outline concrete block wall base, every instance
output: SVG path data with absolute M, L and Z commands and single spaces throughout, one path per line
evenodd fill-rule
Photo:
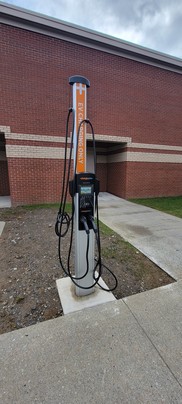
M 64 314 L 67 314 L 98 305 L 116 300 L 114 296 L 111 292 L 107 292 L 103 290 L 97 285 L 95 287 L 95 291 L 89 295 L 78 297 L 75 292 L 75 286 L 69 277 L 57 279 L 56 283 L 58 291 Z M 99 282 L 103 287 L 107 288 L 107 286 L 101 278 Z

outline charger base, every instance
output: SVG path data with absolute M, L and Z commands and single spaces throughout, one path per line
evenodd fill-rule
M 57 279 L 56 284 L 64 315 L 85 309 L 91 307 L 109 302 L 116 300 L 112 292 L 107 292 L 103 290 L 97 285 L 94 288 L 94 292 L 89 295 L 85 296 L 76 296 L 75 286 L 69 277 Z M 108 288 L 104 281 L 100 278 L 99 282 L 102 287 Z

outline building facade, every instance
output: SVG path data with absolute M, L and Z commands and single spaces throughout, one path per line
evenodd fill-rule
M 102 34 L 2 3 L 0 3 L 1 13 L 0 41 L 2 85 L 0 107 L 0 195 L 11 195 L 12 205 L 29 204 L 59 201 L 60 197 L 63 166 L 66 121 L 68 109 L 72 103 L 71 87 L 68 82 L 71 75 L 82 75 L 89 79 L 91 85 L 88 90 L 87 115 L 94 127 L 97 152 L 97 174 L 101 184 L 101 191 L 106 191 L 123 198 L 166 196 L 182 195 L 182 60 L 134 45 Z M 88 170 L 91 166 L 92 142 L 88 132 Z

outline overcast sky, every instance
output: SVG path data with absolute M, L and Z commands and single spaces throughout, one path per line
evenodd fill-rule
M 182 0 L 9 0 L 4 2 L 29 9 L 50 16 L 91 29 L 146 47 L 181 58 L 182 58 Z

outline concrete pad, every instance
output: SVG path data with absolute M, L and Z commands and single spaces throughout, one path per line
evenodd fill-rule
M 160 288 L 156 289 L 136 295 L 131 296 L 123 299 L 155 347 L 164 361 L 171 370 L 173 374 L 180 384 L 182 385 L 182 281 L 178 281 L 178 282 L 164 286 Z
M 106 193 L 101 193 L 99 200 L 99 212 L 100 220 L 115 231 L 126 240 L 129 242 L 176 280 L 182 279 L 182 219 L 173 216 L 144 206 L 135 204 Z
M 10 196 L 1 196 L 0 199 L 0 208 L 7 208 L 11 207 L 11 200 Z
M 2 233 L 5 225 L 5 222 L 2 222 L 1 220 L 0 225 L 0 237 Z
M 75 291 L 75 287 L 70 278 L 66 277 L 67 278 L 62 278 L 56 281 L 56 283 L 61 303 L 63 309 L 63 313 L 66 314 L 81 310 L 87 308 L 95 306 L 101 304 L 116 300 L 114 296 L 111 292 L 107 292 L 103 290 L 97 286 L 94 287 L 95 291 L 89 295 L 85 296 L 76 296 Z M 104 281 L 100 278 L 99 282 L 104 288 L 108 288 Z
M 145 403 L 155 404 L 168 403 L 182 403 L 182 389 L 178 382 L 132 314 L 123 301 L 115 301 L 72 314 L 0 336 L 0 353 L 2 361 L 1 372 L 1 400 L 2 404 L 16 403 L 21 404 L 44 403 L 88 404 L 134 403 L 138 404 Z

